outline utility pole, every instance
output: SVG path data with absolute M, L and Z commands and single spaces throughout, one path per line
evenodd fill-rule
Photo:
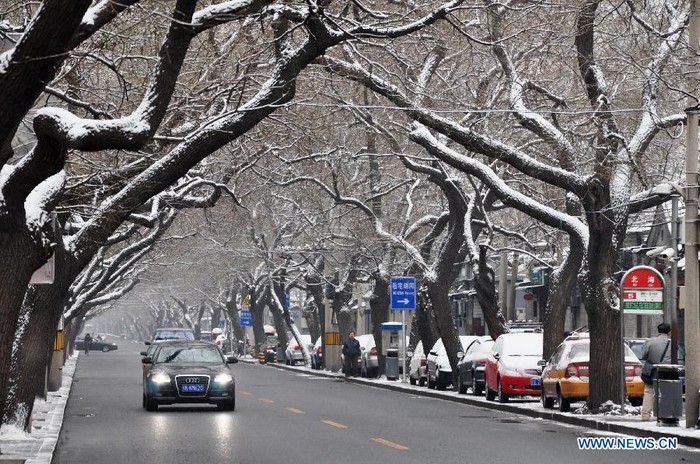
M 506 318 L 508 322 L 512 316 L 508 312 L 508 308 L 507 303 L 508 301 L 507 292 L 508 251 L 503 249 L 501 252 L 499 272 L 499 297 L 501 310 Z
M 686 111 L 687 117 L 686 189 L 685 202 L 686 207 L 685 226 L 686 233 L 685 254 L 686 273 L 685 288 L 687 299 L 684 318 L 686 381 L 686 394 L 685 411 L 687 428 L 695 427 L 698 421 L 700 378 L 700 350 L 698 344 L 700 336 L 700 288 L 698 262 L 698 115 L 700 107 L 695 96 L 697 91 L 698 53 L 700 42 L 700 19 L 699 0 L 691 0 L 689 28 L 689 90 L 688 95 L 689 107 Z

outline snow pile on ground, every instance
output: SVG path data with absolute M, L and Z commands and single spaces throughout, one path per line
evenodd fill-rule
M 572 412 L 575 414 L 582 415 L 592 415 L 615 416 L 619 416 L 623 415 L 621 406 L 611 401 L 604 402 L 597 411 L 589 409 L 587 405 L 583 406 Z M 636 407 L 626 404 L 624 408 L 624 415 L 640 415 L 641 407 Z
M 0 428 L 0 440 L 33 440 L 37 439 L 26 432 L 20 427 L 10 424 L 3 424 Z

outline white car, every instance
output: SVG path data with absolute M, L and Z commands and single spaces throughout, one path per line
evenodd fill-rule
M 304 359 L 303 352 L 301 347 L 297 341 L 296 338 L 292 337 L 289 342 L 285 351 L 285 363 L 289 365 L 294 365 L 298 362 L 304 363 Z M 312 351 L 314 346 L 311 340 L 311 335 L 300 335 L 300 339 L 302 343 L 306 346 L 308 354 Z
M 410 384 L 414 386 L 417 382 L 419 386 L 424 386 L 427 381 L 427 359 L 423 347 L 423 342 L 419 341 L 414 350 L 409 362 L 408 375 Z
M 373 334 L 363 334 L 355 337 L 358 341 L 360 345 L 361 353 L 359 360 L 360 366 L 360 373 L 361 377 L 376 377 L 378 373 L 378 360 L 376 346 Z
M 436 388 L 439 390 L 445 390 L 448 385 L 452 384 L 452 371 L 444 344 L 442 339 L 438 339 L 427 355 L 427 378 L 428 388 Z M 462 353 L 472 342 L 481 337 L 477 336 L 459 336 Z

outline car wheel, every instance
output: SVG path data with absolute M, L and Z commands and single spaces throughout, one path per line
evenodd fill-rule
M 147 406 L 147 401 L 145 393 L 142 396 L 142 408 L 144 408 L 144 410 Z
M 475 373 L 472 373 L 472 391 L 473 395 L 480 396 L 483 394 L 482 387 L 477 384 L 476 377 Z
M 630 404 L 635 407 L 642 406 L 643 400 L 643 398 L 629 398 Z
M 557 393 L 557 398 L 559 406 L 559 410 L 562 412 L 569 412 L 570 410 L 570 400 L 566 398 L 563 397 L 560 390 L 558 388 Z
M 102 348 L 102 352 L 106 352 L 105 353 L 110 351 L 110 350 L 109 346 L 103 346 Z
M 150 412 L 154 412 L 158 411 L 158 404 L 156 400 L 147 396 L 146 395 L 145 401 L 146 399 L 146 410 Z
M 466 394 L 467 392 L 467 387 L 463 382 L 462 375 L 460 374 L 458 374 L 458 393 L 462 394 Z
M 435 381 L 431 379 L 430 373 L 428 373 L 427 384 L 428 388 L 431 389 L 435 389 L 436 385 L 436 383 Z
M 447 384 L 440 381 L 440 374 L 439 370 L 436 370 L 436 374 L 435 387 L 437 390 L 446 390 L 446 388 Z
M 496 392 L 495 392 L 488 387 L 488 384 L 486 387 L 485 395 L 487 400 L 489 401 L 493 401 L 496 397 Z
M 541 395 L 541 401 L 544 409 L 553 409 L 554 407 L 554 398 L 548 398 L 545 393 L 543 387 Z
M 500 403 L 504 403 L 508 402 L 509 398 L 509 395 L 504 393 L 503 390 L 502 386 L 502 382 L 498 379 L 497 383 L 498 393 L 497 391 L 498 400 Z
M 223 411 L 234 411 L 235 409 L 235 399 L 226 402 L 218 403 L 217 406 L 218 410 Z
M 420 387 L 424 387 L 426 384 L 426 379 L 424 377 L 420 377 L 418 380 L 418 384 Z
M 416 385 L 416 379 L 412 377 L 409 374 L 409 381 L 410 385 Z

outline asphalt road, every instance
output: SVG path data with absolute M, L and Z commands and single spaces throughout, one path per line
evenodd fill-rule
M 145 346 L 119 340 L 119 351 L 80 355 L 62 430 L 53 462 L 57 464 L 136 463 L 370 463 L 515 463 L 556 462 L 577 464 L 639 462 L 650 463 L 699 462 L 700 452 L 692 450 L 651 451 L 579 451 L 576 437 L 601 436 L 592 431 L 436 399 L 432 399 L 258 365 L 236 364 L 237 403 L 235 412 L 219 412 L 212 405 L 166 406 L 151 414 L 141 407 L 142 385 L 140 355 Z

